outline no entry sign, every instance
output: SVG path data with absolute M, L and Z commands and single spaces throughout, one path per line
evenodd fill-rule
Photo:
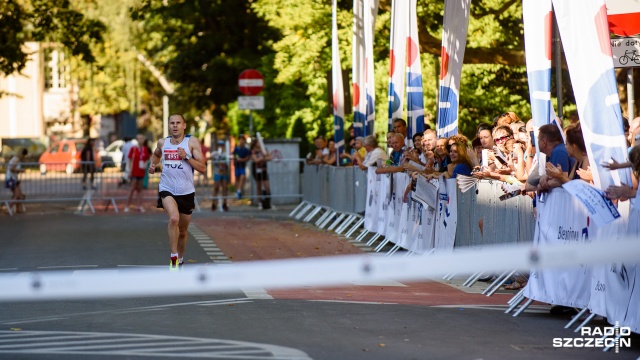
M 249 69 L 244 71 L 240 74 L 238 83 L 239 89 L 244 95 L 251 96 L 259 94 L 262 90 L 264 86 L 264 82 L 262 74 L 258 71 L 254 69 Z

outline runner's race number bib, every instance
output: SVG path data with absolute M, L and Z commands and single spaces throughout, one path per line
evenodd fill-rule
M 166 149 L 163 152 L 164 165 L 169 165 L 173 167 L 181 165 L 182 161 L 182 160 L 178 154 L 178 150 L 176 149 L 174 150 L 170 149 Z

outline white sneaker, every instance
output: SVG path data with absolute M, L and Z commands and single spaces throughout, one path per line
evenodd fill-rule
M 258 205 L 258 209 L 260 209 L 260 211 L 263 207 L 262 202 L 259 202 Z
M 130 208 L 129 207 L 125 207 L 124 210 L 124 212 L 130 212 Z
M 139 207 L 139 211 L 142 213 L 144 213 L 146 211 L 144 207 Z

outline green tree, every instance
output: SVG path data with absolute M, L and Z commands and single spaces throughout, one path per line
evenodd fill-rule
M 91 43 L 100 41 L 105 28 L 102 22 L 85 18 L 82 13 L 72 8 L 70 0 L 3 0 L 0 4 L 0 44 L 0 75 L 6 75 L 21 71 L 25 67 L 29 54 L 25 53 L 23 45 L 28 41 L 44 41 L 61 44 L 73 55 L 79 57 L 84 61 L 91 63 L 96 59 L 90 48 Z

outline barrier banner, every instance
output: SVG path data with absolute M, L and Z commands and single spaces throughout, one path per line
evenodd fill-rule
M 389 86 L 388 89 L 388 130 L 391 131 L 392 127 L 392 120 L 395 118 L 403 118 L 403 104 L 405 81 L 405 67 L 407 36 L 408 28 L 409 2 L 405 0 L 392 0 L 391 23 L 390 56 Z
M 605 266 L 599 266 L 599 271 L 592 281 L 592 294 L 590 308 L 594 313 L 605 316 L 610 324 L 618 322 L 620 326 L 629 326 L 633 332 L 640 332 L 640 311 L 639 307 L 640 301 L 640 266 L 636 263 L 629 262 L 625 263 L 621 262 Z M 600 234 L 603 240 L 619 239 L 627 237 L 640 239 L 640 207 L 638 207 L 638 195 L 636 198 L 629 201 L 631 204 L 628 217 L 622 216 L 625 221 L 617 220 L 603 229 Z
M 591 226 L 588 214 L 574 197 L 562 188 L 555 188 L 546 195 L 543 202 L 538 202 L 537 207 L 538 211 L 534 243 L 540 247 L 548 245 L 588 241 L 590 232 L 594 233 L 595 229 Z M 582 266 L 578 268 L 551 270 L 532 270 L 524 295 L 531 299 L 552 304 L 582 308 L 588 305 L 591 293 L 591 267 Z
M 410 139 L 416 133 L 421 133 L 425 131 L 424 116 L 424 103 L 422 79 L 422 72 L 420 58 L 417 17 L 417 0 L 409 0 L 409 35 L 407 38 L 407 99 L 407 135 Z
M 332 82 L 334 125 L 334 136 L 336 151 L 338 155 L 344 153 L 344 95 L 342 71 L 339 53 L 338 33 L 337 24 L 337 7 L 336 0 L 332 0 Z M 339 155 L 336 158 L 336 165 L 339 165 Z
M 550 116 L 556 117 L 552 114 L 551 93 L 551 64 L 552 50 L 551 46 L 552 34 L 552 9 L 551 0 L 523 0 L 523 15 L 525 46 L 525 52 L 532 116 L 534 120 L 535 135 L 537 145 L 537 129 L 550 122 Z
M 363 136 L 364 130 L 366 107 L 366 93 L 364 88 L 365 76 L 365 61 L 364 18 L 363 20 L 364 7 L 363 0 L 353 0 L 353 13 L 354 17 L 353 22 L 352 57 L 352 93 L 353 115 L 353 124 L 355 137 Z
M 454 246 L 457 222 L 457 184 L 455 179 L 445 180 L 441 174 L 439 179 L 438 206 L 436 218 L 435 239 L 435 247 L 437 251 L 452 251 Z
M 631 184 L 631 177 L 629 168 L 613 171 L 603 168 L 602 164 L 612 158 L 620 162 L 626 162 L 628 158 L 626 142 L 623 129 L 619 98 L 613 63 L 606 6 L 604 0 L 553 0 L 554 7 L 573 88 L 588 156 L 590 160 L 594 183 L 597 188 L 604 190 L 611 185 Z
M 438 112 L 438 121 L 437 132 L 438 138 L 451 136 L 458 133 L 458 118 L 459 90 L 462 67 L 464 56 L 468 28 L 471 0 L 445 0 L 445 5 L 441 57 L 440 80 Z
M 411 221 L 410 223 L 412 208 L 410 199 L 408 202 L 403 202 L 402 206 L 401 215 L 399 222 L 400 226 L 399 225 L 400 230 L 396 239 L 395 244 L 401 247 L 406 249 L 409 238 L 412 235 L 410 234 L 413 230 L 413 224 Z
M 367 192 L 366 199 L 367 199 L 365 211 L 365 217 L 364 228 L 371 232 L 375 232 L 377 229 L 376 223 L 378 219 L 379 199 L 379 179 L 380 175 L 375 174 L 376 167 L 368 167 L 367 172 Z
M 383 236 L 386 236 L 387 225 L 388 221 L 387 214 L 388 209 L 391 202 L 390 199 L 390 177 L 384 174 L 380 174 L 378 184 L 379 185 L 378 200 L 378 215 L 377 219 L 375 232 Z
M 578 179 L 565 183 L 562 187 L 582 203 L 589 215 L 589 216 L 595 223 L 599 227 L 603 226 L 621 217 L 617 209 L 611 200 L 605 197 L 604 192 L 592 186 L 587 182 Z
M 392 177 L 392 183 L 389 206 L 387 210 L 386 218 L 388 223 L 385 234 L 386 238 L 395 243 L 398 241 L 401 231 L 401 224 L 400 222 L 402 214 L 403 200 L 403 195 L 407 182 L 408 175 L 401 173 L 394 173 L 389 176 L 390 180 Z
M 413 243 L 407 249 L 423 255 L 434 248 L 436 218 L 436 209 L 428 206 L 422 206 L 422 204 L 418 204 L 417 208 L 414 214 L 415 218 L 414 220 L 417 224 L 417 228 Z
M 374 64 L 373 49 L 374 45 L 375 21 L 378 10 L 379 0 L 363 0 L 364 12 L 363 16 L 364 28 L 365 54 L 365 70 L 366 120 L 365 135 L 375 135 L 375 87 Z

